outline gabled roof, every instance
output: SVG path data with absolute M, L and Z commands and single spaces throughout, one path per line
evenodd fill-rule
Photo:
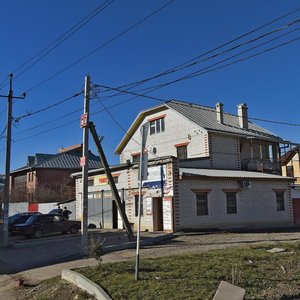
M 77 151 L 71 151 L 55 154 L 37 154 L 34 156 L 29 156 L 27 165 L 21 168 L 15 170 L 10 173 L 13 173 L 24 171 L 30 169 L 67 169 L 76 170 L 80 169 L 80 160 L 81 154 Z M 88 161 L 89 169 L 94 169 L 101 168 L 101 164 L 99 159 L 100 158 L 96 156 L 90 152 Z
M 169 109 L 175 111 L 204 129 L 208 131 L 215 132 L 226 133 L 239 136 L 251 137 L 266 140 L 270 140 L 278 142 L 284 141 L 278 136 L 248 120 L 248 129 L 244 129 L 239 126 L 239 116 L 234 115 L 223 112 L 224 119 L 223 123 L 217 122 L 217 116 L 216 109 L 212 107 L 206 106 L 175 100 L 171 100 L 161 105 L 153 107 L 144 111 L 140 112 L 135 120 L 115 150 L 115 154 L 120 154 L 126 145 L 145 118 L 147 116 L 157 112 Z
M 283 155 L 281 157 L 281 162 L 282 166 L 283 166 L 287 165 L 294 156 L 298 153 L 299 149 L 298 147 L 295 147 L 293 148 Z
M 280 138 L 269 131 L 249 121 L 248 122 L 248 129 L 244 129 L 239 126 L 239 120 L 238 116 L 226 113 L 224 113 L 224 119 L 223 124 L 217 121 L 217 117 L 216 109 L 211 107 L 195 104 L 184 102 L 176 101 L 172 100 L 172 101 L 167 102 L 167 106 L 172 109 L 176 111 L 195 123 L 209 131 L 217 131 L 242 135 L 260 138 L 269 138 L 279 140 Z

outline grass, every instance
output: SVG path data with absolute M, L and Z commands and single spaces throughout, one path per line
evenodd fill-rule
M 191 255 L 177 256 L 140 260 L 140 279 L 137 283 L 134 279 L 135 264 L 131 262 L 104 264 L 98 267 L 77 270 L 107 290 L 113 299 L 212 299 L 221 280 L 227 281 L 246 289 L 246 299 L 298 299 L 300 295 L 300 243 L 287 243 L 279 246 L 287 250 L 280 253 L 270 253 L 266 251 L 271 245 L 242 248 L 233 248 Z

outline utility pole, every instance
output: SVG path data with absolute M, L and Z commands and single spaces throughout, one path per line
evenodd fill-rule
M 119 193 L 117 189 L 114 181 L 108 164 L 103 150 L 96 131 L 95 126 L 91 121 L 89 124 L 89 128 L 90 130 L 96 146 L 97 147 L 101 163 L 104 170 L 108 179 L 108 182 L 110 186 L 112 193 L 118 209 L 122 218 L 124 225 L 129 241 L 133 241 L 134 240 L 134 236 L 128 220 L 126 215 L 125 208 L 122 202 L 121 201 Z
M 82 208 L 81 229 L 81 236 L 82 252 L 85 256 L 88 252 L 88 168 L 89 146 L 89 113 L 90 91 L 90 77 L 88 74 L 85 78 L 85 82 L 84 105 L 84 113 L 81 117 L 81 126 L 83 129 L 83 148 L 82 155 L 80 163 L 82 167 Z
M 2 242 L 2 247 L 8 247 L 8 215 L 9 211 L 10 193 L 9 189 L 10 181 L 10 170 L 11 148 L 11 136 L 12 114 L 12 105 L 13 99 L 24 99 L 26 95 L 24 93 L 22 97 L 14 97 L 13 95 L 12 82 L 13 74 L 10 74 L 9 92 L 8 95 L 0 95 L 0 97 L 7 98 L 8 102 L 7 107 L 7 115 L 6 138 L 6 147 L 5 170 L 5 179 L 3 195 L 4 195 L 3 204 L 3 219 Z

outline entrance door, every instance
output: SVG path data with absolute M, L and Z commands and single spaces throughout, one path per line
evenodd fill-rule
M 158 198 L 152 198 L 153 200 L 153 230 L 156 231 L 163 231 L 163 213 L 162 198 L 160 197 Z
M 296 198 L 294 198 L 293 200 L 292 198 L 293 208 L 293 214 L 294 224 L 296 225 L 300 225 L 300 199 Z

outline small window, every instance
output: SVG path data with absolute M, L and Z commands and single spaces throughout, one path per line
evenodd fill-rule
M 89 179 L 88 182 L 88 186 L 94 186 L 94 180 L 93 179 Z
M 113 176 L 113 179 L 114 183 L 118 183 L 118 176 Z
M 136 155 L 133 155 L 132 158 L 132 162 L 135 163 L 139 163 L 140 159 L 140 154 Z
M 286 166 L 286 176 L 289 177 L 294 177 L 294 171 L 293 166 Z
M 139 199 L 139 195 L 135 195 L 135 215 L 137 218 L 138 214 L 138 209 Z M 141 197 L 141 216 L 143 216 L 143 197 Z
M 200 192 L 202 193 L 197 193 L 196 196 L 197 215 L 197 216 L 201 216 L 208 215 L 208 196 L 207 198 L 208 193 L 206 192 Z
M 228 192 L 226 193 L 227 207 L 227 214 L 236 214 L 237 212 L 237 208 L 236 193 L 234 192 Z
M 166 131 L 165 130 L 165 123 L 164 118 L 161 118 L 156 120 L 150 121 L 150 135 L 156 134 L 162 132 Z
M 283 211 L 285 209 L 284 206 L 284 192 L 276 192 L 276 197 L 277 211 Z
M 187 146 L 185 145 L 183 146 L 181 146 L 177 147 L 177 157 L 180 159 L 187 159 Z

